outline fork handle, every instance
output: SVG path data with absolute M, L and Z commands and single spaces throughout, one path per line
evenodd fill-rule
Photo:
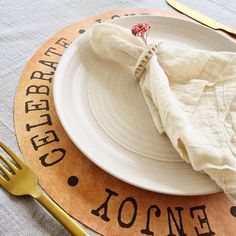
M 52 200 L 45 194 L 43 192 L 39 197 L 35 197 L 36 200 L 43 206 L 60 222 L 72 235 L 77 236 L 88 236 L 88 233 L 83 230 L 75 221 Z

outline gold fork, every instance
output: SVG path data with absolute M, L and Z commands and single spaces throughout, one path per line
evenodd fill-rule
M 0 184 L 10 193 L 16 196 L 29 195 L 35 199 L 43 206 L 63 225 L 72 235 L 81 236 L 88 236 L 88 234 L 67 214 L 53 201 L 45 194 L 39 190 L 37 183 L 37 178 L 35 174 L 31 168 L 25 163 L 12 151 L 4 144 L 0 140 L 0 147 L 17 163 L 19 167 L 17 167 L 10 161 L 0 153 L 0 158 L 11 170 L 11 172 L 0 163 L 0 170 L 4 173 L 5 177 L 0 174 Z

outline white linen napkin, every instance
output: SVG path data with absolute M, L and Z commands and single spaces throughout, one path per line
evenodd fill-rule
M 195 171 L 202 171 L 206 173 L 221 187 L 231 200 L 236 203 L 236 53 L 224 52 L 214 52 L 202 50 L 173 47 L 167 46 L 165 42 L 160 42 L 147 48 L 141 39 L 132 35 L 130 30 L 112 24 L 105 23 L 94 26 L 90 42 L 93 49 L 100 57 L 106 58 L 117 62 L 125 66 L 130 66 L 134 67 L 134 75 L 139 81 L 144 97 L 149 109 L 156 127 L 160 133 L 166 133 L 174 147 L 185 161 L 191 164 Z

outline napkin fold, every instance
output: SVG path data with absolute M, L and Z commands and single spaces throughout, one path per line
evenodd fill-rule
M 134 75 L 139 81 L 144 98 L 148 106 L 155 125 L 159 132 L 167 134 L 173 146 L 184 160 L 192 165 L 194 170 L 204 172 L 210 176 L 224 191 L 233 202 L 236 203 L 236 53 L 226 52 L 216 52 L 172 46 L 165 42 L 158 42 L 147 47 L 141 39 L 132 35 L 128 29 L 115 25 L 107 23 L 103 23 L 93 27 L 90 43 L 95 53 L 101 57 L 115 61 L 125 66 L 129 66 L 134 67 Z

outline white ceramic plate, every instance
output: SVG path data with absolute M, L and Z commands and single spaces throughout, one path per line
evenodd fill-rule
M 213 193 L 220 191 L 216 184 L 206 175 L 194 171 L 191 166 L 183 161 L 174 149 L 166 136 L 159 135 L 152 121 L 151 116 L 143 98 L 138 83 L 134 78 L 130 69 L 102 60 L 95 55 L 89 44 L 90 30 L 73 42 L 63 55 L 57 68 L 54 81 L 54 101 L 59 118 L 64 128 L 77 147 L 93 162 L 112 175 L 131 184 L 149 190 L 168 194 L 183 195 L 197 195 Z M 175 18 L 155 16 L 135 16 L 113 20 L 112 23 L 129 28 L 134 24 L 142 21 L 150 23 L 152 28 L 149 35 L 150 41 L 163 39 L 171 43 L 185 47 L 191 47 L 211 50 L 236 51 L 235 43 L 225 37 L 207 28 L 197 24 Z M 96 178 L 96 172 L 93 177 Z

